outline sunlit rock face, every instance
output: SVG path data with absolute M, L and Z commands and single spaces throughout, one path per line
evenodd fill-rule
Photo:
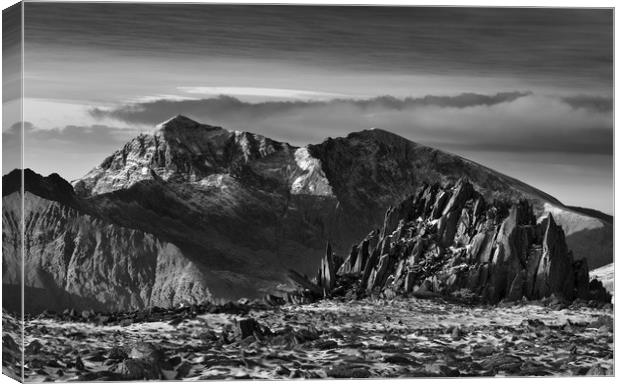
M 153 306 L 172 306 L 185 302 L 200 302 L 211 295 L 205 283 L 210 279 L 173 244 L 161 240 L 149 233 L 113 224 L 92 213 L 86 213 L 83 209 L 41 197 L 27 190 L 23 198 L 25 227 L 24 255 L 25 311 L 36 312 L 46 309 L 63 309 L 69 307 L 86 307 L 101 310 L 112 310 Z M 19 242 L 11 240 L 18 231 L 15 219 L 21 211 L 22 197 L 19 191 L 3 196 L 3 251 L 8 258 L 3 264 L 3 284 L 10 289 L 19 289 L 19 279 L 21 272 L 21 262 L 11 257 L 19 254 Z M 54 181 L 47 178 L 39 181 L 54 189 Z
M 229 173 L 242 164 L 264 158 L 276 152 L 282 151 L 286 153 L 293 151 L 291 146 L 268 139 L 262 136 L 244 132 L 231 132 L 221 128 L 198 123 L 183 116 L 178 116 L 158 125 L 153 134 L 142 134 L 130 141 L 82 178 L 73 183 L 80 195 L 94 195 L 128 188 L 140 181 L 158 177 L 165 181 L 180 182 L 197 182 L 211 175 Z

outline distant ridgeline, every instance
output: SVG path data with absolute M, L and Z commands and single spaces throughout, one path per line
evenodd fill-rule
M 523 200 L 513 205 L 499 201 L 488 204 L 467 180 L 461 179 L 455 186 L 423 185 L 416 195 L 387 210 L 381 230 L 374 230 L 358 244 L 352 246 L 349 256 L 344 260 L 333 255 L 329 243 L 316 277 L 311 282 L 291 269 L 290 278 L 315 295 L 362 297 L 375 292 L 388 297 L 409 293 L 422 296 L 447 295 L 457 298 L 466 298 L 492 304 L 502 301 L 533 300 L 554 296 L 560 300 L 571 301 L 577 298 L 607 302 L 612 298 L 597 280 L 589 281 L 587 260 L 573 260 L 572 252 L 567 248 L 563 229 L 556 224 L 550 213 L 537 224 L 530 202 Z
M 214 300 L 258 299 L 268 294 L 283 295 L 297 288 L 287 280 L 288 268 L 295 268 L 294 278 L 322 298 L 324 289 L 333 295 L 353 290 L 365 294 L 369 291 L 452 293 L 467 289 L 493 303 L 504 298 L 539 297 L 553 294 L 570 298 L 589 295 L 588 267 L 599 267 L 613 262 L 613 220 L 598 212 L 570 207 L 536 188 L 463 158 L 421 145 L 381 129 L 365 130 L 300 148 L 249 132 L 232 131 L 198 122 L 179 115 L 157 125 L 153 131 L 131 139 L 81 178 L 69 183 L 55 173 L 45 177 L 30 170 L 16 170 L 3 177 L 3 305 L 6 310 L 21 311 L 23 289 L 25 312 L 76 310 L 122 311 L 193 304 Z M 326 240 L 337 255 L 347 255 L 350 247 L 383 222 L 385 209 L 416 193 L 425 182 L 456 186 L 452 188 L 428 187 L 387 213 L 384 227 L 357 245 L 344 265 L 333 259 L 331 249 L 323 260 L 318 285 L 302 277 L 316 272 Z M 509 203 L 487 204 L 481 198 L 516 203 L 511 212 Z M 537 225 L 534 221 L 546 218 L 549 211 L 555 216 Z M 588 261 L 574 263 L 567 249 L 572 249 L 574 258 Z

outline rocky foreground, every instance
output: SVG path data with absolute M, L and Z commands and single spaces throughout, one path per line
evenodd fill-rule
M 26 321 L 25 376 L 28 381 L 177 379 L 194 380 L 240 378 L 255 379 L 474 376 L 613 375 L 613 311 L 610 304 L 590 306 L 579 300 L 568 306 L 554 299 L 487 306 L 470 306 L 448 302 L 438 297 L 430 300 L 408 297 L 390 300 L 368 298 L 361 300 L 324 300 L 310 304 L 195 306 L 172 310 L 154 309 L 150 311 L 111 315 L 68 312 L 61 314 L 46 313 Z M 5 372 L 19 372 L 19 331 L 14 318 L 5 313 L 3 317 L 3 363 Z

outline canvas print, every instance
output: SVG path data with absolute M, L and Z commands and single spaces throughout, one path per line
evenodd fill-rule
M 527 8 L 250 5 L 155 3 L 25 2 L 3 10 L 2 373 L 22 382 L 65 381 L 388 378 L 490 376 L 614 376 L 613 175 L 613 8 Z

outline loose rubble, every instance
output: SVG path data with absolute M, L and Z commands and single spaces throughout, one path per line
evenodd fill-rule
M 60 316 L 41 316 L 28 319 L 25 324 L 25 373 L 27 381 L 64 381 L 170 379 L 203 380 L 237 378 L 251 379 L 405 377 L 592 375 L 613 375 L 613 312 L 609 304 L 598 308 L 579 300 L 559 310 L 550 300 L 507 303 L 495 306 L 458 304 L 439 298 L 398 297 L 394 299 L 368 298 L 359 300 L 327 299 L 312 303 L 249 307 L 245 313 L 207 312 L 173 323 L 154 312 L 139 321 L 102 323 L 92 319 L 63 320 Z M 6 360 L 6 356 L 19 356 L 19 336 L 16 319 L 6 312 L 3 316 L 5 371 L 19 372 L 21 359 Z

